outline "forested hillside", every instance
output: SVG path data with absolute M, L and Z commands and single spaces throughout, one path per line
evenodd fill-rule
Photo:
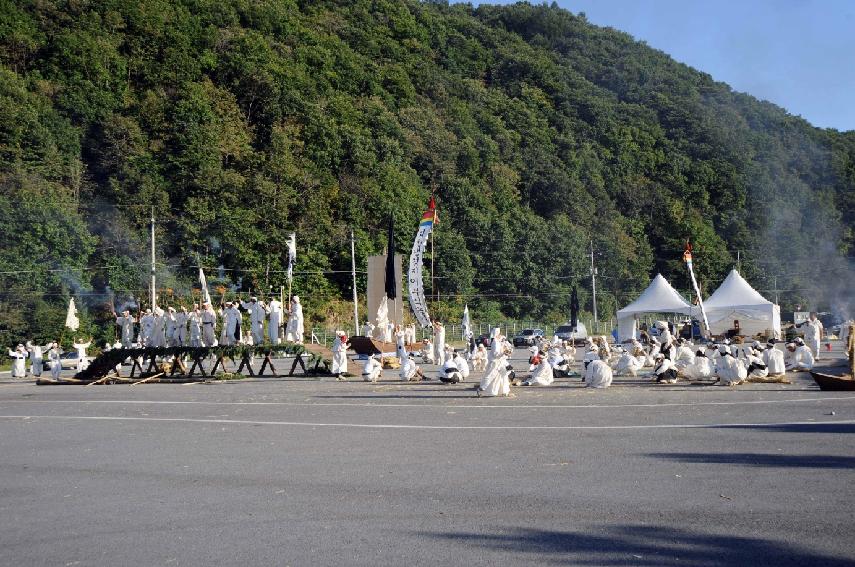
M 117 306 L 146 292 L 148 207 L 155 206 L 162 302 L 189 298 L 198 265 L 210 267 L 213 282 L 235 291 L 278 289 L 283 282 L 287 234 L 297 232 L 299 264 L 294 290 L 304 297 L 311 323 L 346 321 L 349 311 L 340 305 L 350 294 L 350 229 L 355 230 L 358 259 L 383 250 L 387 212 L 394 211 L 399 252 L 406 252 L 432 190 L 441 209 L 435 244 L 439 313 L 469 302 L 475 316 L 565 318 L 573 284 L 589 309 L 589 241 L 598 255 L 600 312 L 606 316 L 630 300 L 659 270 L 684 291 L 689 287 L 680 256 L 687 236 L 695 243 L 696 268 L 708 294 L 740 257 L 743 273 L 762 292 L 778 287 L 782 304 L 829 308 L 851 300 L 846 262 L 855 241 L 855 134 L 818 129 L 778 107 L 741 94 L 621 32 L 591 25 L 583 16 L 549 6 L 474 7 L 410 1 L 176 0 L 0 0 L 0 328 L 6 342 L 58 333 L 69 293 L 79 294 L 87 306 L 85 321 L 96 319 L 110 300 Z

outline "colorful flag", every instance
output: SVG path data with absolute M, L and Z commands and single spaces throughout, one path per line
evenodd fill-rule
M 705 330 L 709 330 L 709 326 L 702 299 L 700 290 L 693 269 L 693 254 L 692 256 L 693 249 L 689 240 L 687 239 L 683 255 L 683 259 L 687 266 L 696 295 L 701 312 Z

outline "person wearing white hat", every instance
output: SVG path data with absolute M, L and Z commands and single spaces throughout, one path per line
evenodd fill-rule
M 789 343 L 786 346 L 788 353 L 785 363 L 786 371 L 808 371 L 812 369 L 814 364 L 814 358 L 810 349 L 806 344 Z
M 472 370 L 476 372 L 480 372 L 485 370 L 487 362 L 487 353 L 485 345 L 482 343 L 477 346 L 472 355 Z
M 166 336 L 165 332 L 166 322 L 166 316 L 164 310 L 158 307 L 155 307 L 152 312 L 153 313 L 152 322 L 152 329 L 150 337 L 150 346 L 157 348 L 166 346 Z
M 655 382 L 673 384 L 677 382 L 677 369 L 674 363 L 663 353 L 661 353 L 656 356 L 656 365 L 654 368 Z
M 241 300 L 241 307 L 248 312 L 250 319 L 250 330 L 253 341 L 253 344 L 259 345 L 263 343 L 263 329 L 266 316 L 266 310 L 264 304 L 258 301 L 257 297 L 253 296 L 248 303 Z
M 222 319 L 222 326 L 220 340 L 220 345 L 233 345 L 239 343 L 240 333 L 239 323 L 241 316 L 239 310 L 235 307 L 231 301 L 227 301 L 224 308 L 220 309 L 220 315 Z
M 43 350 L 42 346 L 33 343 L 32 341 L 29 341 L 25 344 L 29 354 L 31 372 L 33 376 L 37 377 L 41 376 L 43 364 Z
M 590 363 L 596 360 L 600 360 L 600 353 L 599 349 L 596 344 L 591 343 L 588 348 L 588 349 L 583 358 L 583 376 L 582 381 L 585 381 L 588 373 L 587 371 Z
M 746 352 L 747 372 L 749 378 L 766 378 L 769 373 L 768 367 L 759 355 L 759 351 L 752 349 Z
M 87 368 L 88 364 L 87 349 L 91 346 L 92 338 L 91 338 L 86 342 L 77 342 L 73 343 L 73 347 L 77 350 L 77 371 L 81 372 Z
M 282 303 L 275 297 L 271 297 L 268 302 L 266 308 L 266 312 L 268 316 L 268 339 L 271 344 L 277 345 L 281 343 L 280 334 L 280 328 L 282 325 L 282 313 L 283 315 Z
M 30 356 L 23 344 L 18 344 L 14 350 L 9 349 L 8 354 L 12 360 L 11 377 L 14 378 L 24 378 L 26 375 L 26 359 Z
M 489 356 L 489 361 L 483 376 L 476 390 L 476 395 L 481 397 L 510 396 L 510 382 L 507 368 L 508 364 L 508 360 L 500 332 L 498 328 L 495 328 L 492 333 L 493 339 Z
M 544 355 L 540 355 L 537 359 L 537 364 L 533 369 L 533 371 L 529 378 L 522 382 L 522 385 L 527 386 L 548 386 L 554 383 L 554 373 L 553 368 L 549 361 L 548 357 Z
M 463 356 L 459 352 L 452 350 L 453 360 L 459 371 L 461 375 L 461 382 L 466 380 L 470 374 L 470 370 L 469 365 Z
M 445 360 L 445 329 L 441 322 L 437 321 L 434 321 L 433 326 L 433 331 L 434 339 L 433 343 L 434 347 L 434 362 L 441 367 Z
M 199 347 L 203 346 L 203 321 L 202 312 L 198 304 L 194 304 L 193 311 L 188 314 L 189 345 L 193 347 Z
M 57 341 L 50 344 L 50 349 L 48 352 L 48 357 L 52 378 L 55 382 L 59 380 L 62 368 L 61 359 L 61 353 Z
M 619 376 L 626 375 L 634 377 L 637 376 L 638 371 L 641 370 L 644 364 L 645 357 L 637 357 L 625 349 L 621 354 L 614 366 L 614 374 Z
M 693 363 L 683 368 L 681 372 L 684 377 L 690 380 L 706 380 L 713 376 L 714 372 L 714 365 L 703 349 L 698 349 L 694 357 Z
M 819 360 L 819 352 L 820 343 L 824 333 L 824 328 L 822 323 L 817 317 L 817 312 L 811 312 L 808 319 L 802 323 L 795 326 L 804 330 L 804 341 L 810 350 L 814 360 Z
M 366 361 L 363 366 L 362 375 L 364 381 L 369 382 L 375 382 L 380 378 L 382 371 L 382 366 L 379 360 L 379 355 L 371 355 Z
M 783 352 L 775 348 L 776 339 L 771 339 L 767 344 L 767 348 L 763 351 L 762 356 L 763 362 L 767 367 L 769 376 L 777 376 L 785 374 L 786 370 L 785 358 Z
M 438 370 L 439 380 L 443 383 L 450 383 L 454 384 L 459 383 L 462 379 L 462 375 L 455 361 L 452 353 L 449 353 L 450 348 L 445 351 L 445 360 Z
M 332 374 L 335 375 L 337 380 L 342 381 L 346 380 L 343 374 L 347 373 L 347 366 L 348 362 L 346 352 L 349 343 L 346 334 L 338 329 L 335 333 L 335 338 L 332 345 Z
M 151 346 L 151 339 L 154 327 L 154 315 L 149 307 L 140 318 L 139 323 L 138 342 L 143 348 Z
M 121 316 L 116 316 L 116 324 L 121 328 L 121 342 L 123 348 L 131 348 L 133 341 L 133 334 L 135 319 L 128 310 L 124 310 Z
M 165 339 L 164 346 L 172 347 L 175 346 L 179 346 L 177 339 L 177 327 L 176 312 L 173 307 L 169 306 L 164 317 L 165 327 Z
M 735 358 L 732 354 L 728 345 L 723 344 L 719 346 L 720 357 L 716 362 L 716 374 L 722 385 L 737 385 L 742 383 L 747 377 L 747 371 L 742 362 Z
M 302 344 L 304 339 L 304 321 L 303 308 L 299 296 L 292 296 L 291 307 L 289 313 L 289 317 L 286 328 L 286 341 Z
M 173 340 L 175 346 L 188 346 L 188 327 L 189 315 L 186 306 L 181 306 L 179 311 L 175 315 L 175 328 Z

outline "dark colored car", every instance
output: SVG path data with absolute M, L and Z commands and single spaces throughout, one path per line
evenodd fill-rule
M 491 336 L 485 333 L 480 335 L 475 339 L 476 345 L 484 345 L 485 347 L 489 347 L 491 342 Z
M 516 347 L 533 345 L 538 337 L 543 338 L 544 334 L 543 330 L 539 329 L 524 329 L 513 338 L 513 345 Z

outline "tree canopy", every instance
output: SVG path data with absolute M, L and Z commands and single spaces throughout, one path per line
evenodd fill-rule
M 855 133 L 820 129 L 774 105 L 743 94 L 616 30 L 598 27 L 555 5 L 480 6 L 410 1 L 181 0 L 0 0 L 0 272 L 0 311 L 0 328 L 11 340 L 54 333 L 69 293 L 93 292 L 89 307 L 146 295 L 148 208 L 156 208 L 161 295 L 188 298 L 199 265 L 219 268 L 211 277 L 229 291 L 278 289 L 284 283 L 289 233 L 297 233 L 300 271 L 294 283 L 316 321 L 337 316 L 336 303 L 350 296 L 350 230 L 355 230 L 358 258 L 383 251 L 387 213 L 394 212 L 398 243 L 409 244 L 431 192 L 440 206 L 436 240 L 437 295 L 442 302 L 517 317 L 565 317 L 573 284 L 586 302 L 592 243 L 600 277 L 599 310 L 605 317 L 630 300 L 660 271 L 684 292 L 690 285 L 680 258 L 685 238 L 693 239 L 698 276 L 709 294 L 738 261 L 745 276 L 766 295 L 780 288 L 782 304 L 828 308 L 844 300 L 840 287 L 855 240 Z

